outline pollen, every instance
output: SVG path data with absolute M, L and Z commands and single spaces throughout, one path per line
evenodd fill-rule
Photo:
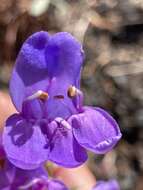
M 44 92 L 42 92 L 39 96 L 38 98 L 41 100 L 47 100 L 49 97 L 48 93 Z
M 77 91 L 75 86 L 70 86 L 68 89 L 67 94 L 69 98 L 72 98 L 76 96 L 77 95 Z
M 67 94 L 69 98 L 73 98 L 78 95 L 82 95 L 82 91 L 81 91 L 77 88 L 76 87 L 71 85 L 68 89 Z

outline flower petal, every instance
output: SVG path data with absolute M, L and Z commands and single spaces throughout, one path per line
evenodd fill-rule
M 17 58 L 15 67 L 13 71 L 10 83 L 10 91 L 12 100 L 18 111 L 21 111 L 22 107 L 22 103 L 25 98 L 26 97 L 34 93 L 38 90 L 46 90 L 48 85 L 49 80 L 48 79 L 48 75 L 47 64 L 45 58 L 45 48 L 48 42 L 49 38 L 48 33 L 46 32 L 41 31 L 34 34 L 27 39 L 24 43 Z
M 15 177 L 13 181 L 13 187 L 20 187 L 19 189 L 23 190 L 30 189 L 31 185 L 32 187 L 34 183 L 34 181 L 38 180 L 37 181 L 43 178 L 48 180 L 48 176 L 47 173 L 43 167 L 39 167 L 39 168 L 32 170 L 24 170 L 17 168 L 16 169 Z
M 61 32 L 51 36 L 51 37 L 46 48 L 46 58 L 47 58 L 49 74 L 50 78 L 56 77 L 60 78 L 63 77 L 65 78 L 66 77 L 69 79 L 75 80 L 79 77 L 81 68 L 81 66 L 83 59 L 82 47 L 78 41 L 70 34 L 66 32 Z
M 15 67 L 13 71 L 10 83 L 10 91 L 13 103 L 16 105 L 17 110 L 21 112 L 22 108 L 22 102 L 29 96 L 33 94 L 39 90 L 45 91 L 49 93 L 51 98 L 48 102 L 48 108 L 47 113 L 50 114 L 49 118 L 53 118 L 57 116 L 61 116 L 63 113 L 66 118 L 72 113 L 70 112 L 75 113 L 75 109 L 73 104 L 71 100 L 67 96 L 67 91 L 69 86 L 72 85 L 79 87 L 79 81 L 82 62 L 83 58 L 83 54 L 81 49 L 81 45 L 70 34 L 63 32 L 57 34 L 49 37 L 47 32 L 37 32 L 28 38 L 23 45 L 19 54 L 17 58 Z M 52 97 L 59 95 L 65 96 L 63 102 L 56 100 Z M 56 106 L 57 109 L 53 111 Z
M 48 149 L 45 148 L 46 143 L 47 143 L 44 136 L 41 132 L 40 126 L 37 125 L 39 124 L 33 124 L 23 119 L 20 115 L 16 114 L 8 118 L 5 128 L 4 127 L 3 142 L 4 148 L 8 158 L 14 165 L 23 169 L 34 169 L 36 168 L 46 160 L 48 156 Z M 40 153 L 39 155 L 39 151 L 40 149 Z
M 73 132 L 76 139 L 79 143 L 82 146 L 96 153 L 101 154 L 105 153 L 110 150 L 114 147 L 121 137 L 121 133 L 117 123 L 116 122 L 109 114 L 102 109 L 100 108 L 85 108 L 84 112 L 77 115 L 73 115 L 70 119 L 73 127 Z
M 48 185 L 48 190 L 68 190 L 68 189 L 61 181 L 57 180 L 52 179 L 54 180 L 49 180 Z
M 40 167 L 36 169 L 32 170 L 23 170 L 16 167 L 7 160 L 5 162 L 4 168 L 0 170 L 0 180 L 1 178 L 0 185 L 0 189 L 3 190 L 6 186 L 9 189 L 29 189 L 27 188 L 20 188 L 20 186 L 23 187 L 21 186 L 25 187 L 32 183 L 32 181 L 38 178 L 42 178 L 45 177 L 48 181 L 48 177 L 47 173 L 43 167 Z
M 76 167 L 82 164 L 87 160 L 87 156 L 86 152 L 77 142 L 73 135 L 71 130 L 66 128 L 60 124 L 57 124 L 54 120 L 53 122 L 49 124 L 49 129 L 53 130 L 53 134 L 53 136 L 51 140 L 50 147 L 49 159 L 59 165 L 66 167 L 73 168 L 71 167 Z M 52 129 L 56 129 L 54 130 Z
M 49 99 L 45 104 L 46 109 L 47 109 L 46 113 L 47 113 L 46 117 L 51 120 L 53 120 L 57 117 L 61 117 L 65 119 L 72 115 L 73 113 L 77 113 L 77 111 L 71 99 L 67 97 L 67 90 L 70 85 L 71 82 L 69 82 L 63 79 L 54 78 L 54 80 L 52 80 L 48 93 L 49 93 Z M 62 98 L 56 98 L 57 95 L 61 95 L 64 97 Z
M 48 116 L 50 119 L 54 119 L 56 117 L 61 117 L 65 118 L 69 117 L 72 113 L 76 113 L 76 110 L 74 105 L 70 98 L 68 98 L 67 93 L 69 86 L 73 85 L 79 88 L 79 83 L 81 68 L 83 60 L 83 56 L 82 47 L 78 41 L 71 35 L 65 32 L 61 32 L 56 34 L 51 37 L 46 48 L 46 57 L 48 65 L 49 75 L 49 76 L 51 80 L 51 84 L 49 87 L 48 92 L 50 97 L 51 97 L 47 102 L 47 110 Z M 62 95 L 64 99 L 52 98 L 58 95 Z
M 44 102 L 40 100 L 36 99 L 32 99 L 34 100 L 28 100 L 23 102 L 22 109 L 22 114 L 25 119 L 41 119 L 44 115 Z
M 96 186 L 91 190 L 120 190 L 120 188 L 118 182 L 115 180 L 108 180 L 110 181 L 105 182 L 107 181 L 101 181 L 97 182 Z

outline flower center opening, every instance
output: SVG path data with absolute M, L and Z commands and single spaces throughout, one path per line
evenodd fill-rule
M 52 95 L 49 96 L 48 92 L 47 92 L 40 90 L 39 90 L 33 94 L 27 97 L 26 101 L 30 101 L 35 99 L 39 99 L 40 100 L 44 103 L 46 103 L 48 101 L 50 101 L 50 105 L 53 105 L 51 104 L 52 102 L 54 107 L 57 101 L 60 101 L 60 104 L 56 104 L 59 106 L 58 109 L 63 111 L 64 107 L 63 109 L 64 106 L 66 110 L 64 111 L 68 111 L 71 115 L 76 112 L 82 110 L 83 100 L 83 95 L 82 91 L 75 87 L 76 86 L 70 85 L 65 92 L 67 93 L 61 94 L 59 93 Z M 70 127 L 65 124 L 65 121 L 63 125 L 63 120 L 61 124 L 67 128 L 69 128 Z M 57 117 L 61 117 L 61 113 L 60 115 L 58 112 Z M 71 99 L 71 103 L 68 99 L 68 98 Z M 46 109 L 46 106 L 45 108 L 41 107 L 43 108 L 41 109 Z M 45 105 L 48 106 L 47 104 Z M 54 101 L 55 99 L 56 101 Z M 61 103 L 61 107 L 60 105 Z M 63 108 L 62 106 L 63 104 Z
M 41 90 L 38 90 L 38 91 L 30 96 L 27 97 L 27 100 L 32 100 L 37 98 L 43 101 L 48 99 L 49 98 L 49 94 L 48 93 Z M 67 95 L 69 98 L 73 98 L 78 95 L 82 96 L 83 92 L 82 94 L 82 91 L 81 91 L 74 86 L 71 85 L 71 87 L 70 85 L 67 91 Z M 56 99 L 60 99 L 58 100 L 64 99 L 64 95 L 58 94 L 60 95 L 56 95 L 52 98 Z
M 62 95 L 56 95 L 55 94 L 54 99 L 61 99 L 59 100 L 64 99 L 64 96 Z

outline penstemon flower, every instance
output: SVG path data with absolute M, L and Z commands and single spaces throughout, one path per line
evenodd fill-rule
M 110 180 L 108 181 L 101 181 L 97 182 L 97 185 L 91 190 L 120 190 L 120 187 L 117 181 L 115 180 Z
M 121 133 L 116 122 L 107 112 L 100 108 L 97 107 L 83 106 L 83 94 L 80 88 L 80 76 L 84 54 L 80 43 L 72 36 L 69 33 L 61 32 L 51 36 L 46 32 L 41 31 L 34 34 L 27 39 L 24 43 L 17 58 L 10 82 L 10 92 L 12 100 L 16 108 L 19 113 L 9 117 L 4 128 L 3 141 L 4 148 L 8 158 L 14 165 L 23 169 L 33 169 L 37 167 L 47 160 L 50 160 L 62 166 L 69 167 L 75 167 L 80 165 L 87 160 L 87 155 L 86 148 L 98 154 L 102 154 L 111 150 L 121 137 Z

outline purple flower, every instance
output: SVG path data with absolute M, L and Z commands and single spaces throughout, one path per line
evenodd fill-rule
M 101 154 L 111 150 L 121 137 L 121 134 L 118 126 L 115 120 L 106 112 L 103 109 L 95 107 L 83 107 L 83 94 L 80 89 L 80 76 L 83 59 L 83 51 L 79 42 L 68 33 L 61 32 L 49 37 L 48 32 L 37 32 L 28 38 L 23 45 L 17 58 L 10 82 L 10 92 L 12 100 L 19 114 L 15 114 L 8 118 L 4 131 L 3 139 L 3 143 L 8 159 L 18 167 L 25 169 L 33 169 L 37 167 L 45 161 L 50 160 L 60 165 L 67 167 L 75 167 L 80 165 L 87 160 L 86 148 L 96 153 Z
M 97 182 L 97 185 L 91 190 L 120 190 L 120 187 L 117 181 L 115 180 L 110 180 L 106 182 L 105 181 L 101 181 Z
M 58 180 L 52 179 L 48 179 L 47 172 L 41 167 L 34 170 L 23 170 L 16 167 L 9 162 L 7 161 L 5 161 L 4 167 L 0 168 L 0 189 L 3 190 L 68 190 L 66 186 L 61 182 Z
M 19 188 L 28 184 L 30 184 L 34 181 L 38 179 L 48 179 L 46 171 L 41 167 L 33 170 L 23 170 L 16 167 L 9 162 L 10 161 L 4 160 L 4 166 L 3 164 L 0 168 L 0 189 L 3 190 L 17 190 L 19 189 L 24 190 L 24 188 Z M 28 190 L 28 188 L 25 188 L 25 190 Z

